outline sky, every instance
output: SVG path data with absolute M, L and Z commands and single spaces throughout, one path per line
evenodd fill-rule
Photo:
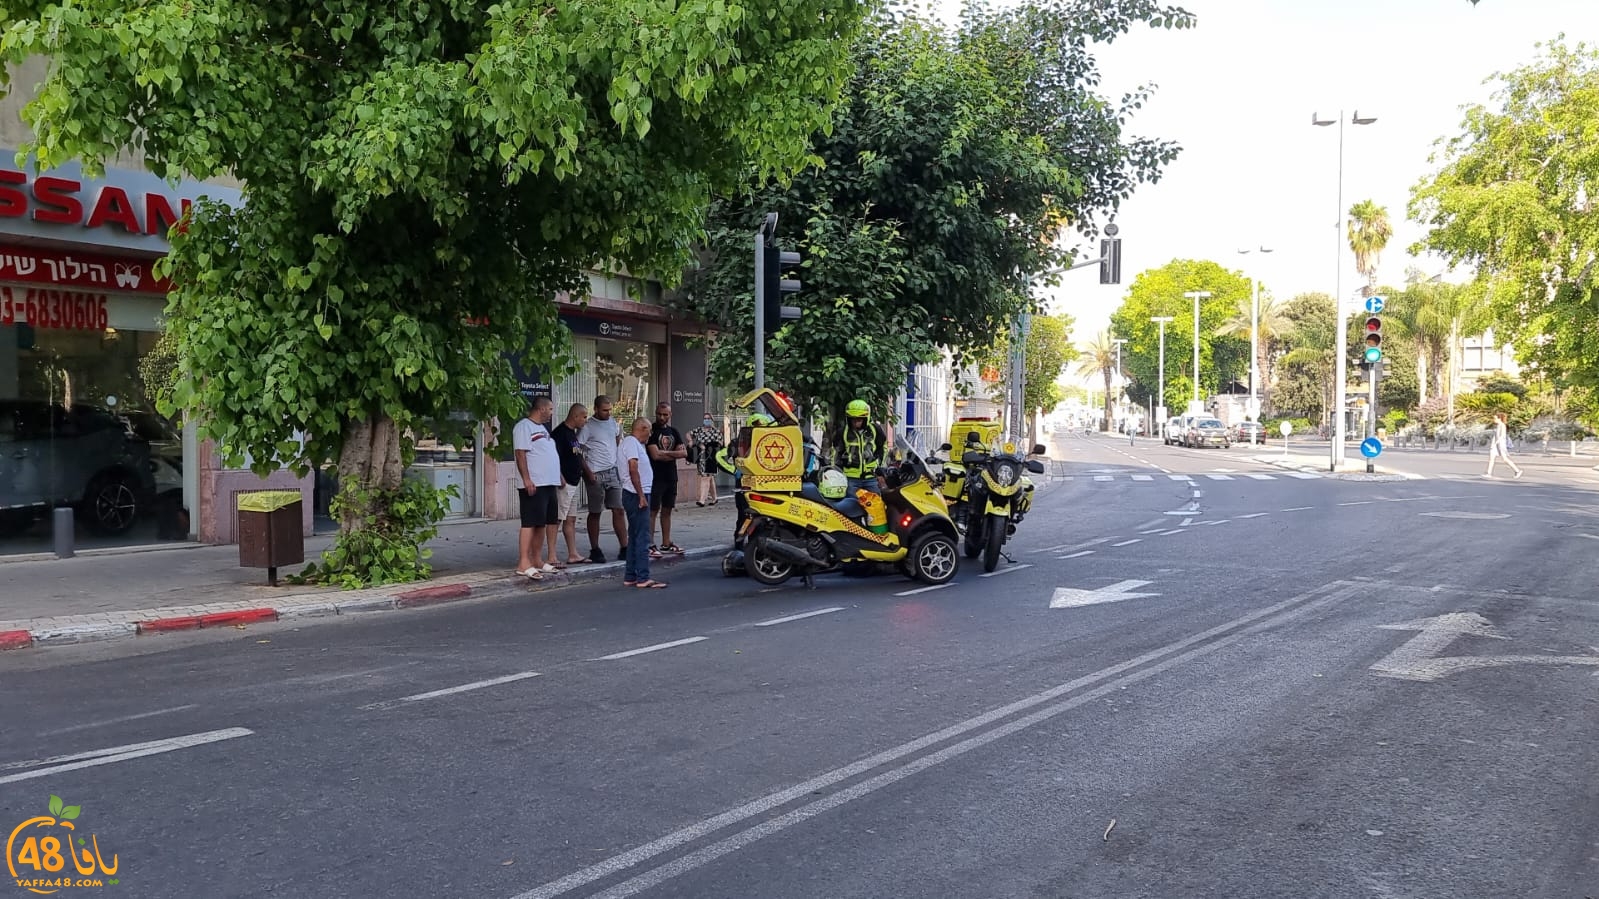
M 1079 341 L 1103 330 L 1138 272 L 1181 258 L 1211 259 L 1261 281 L 1263 290 L 1284 299 L 1305 291 L 1334 292 L 1336 241 L 1345 241 L 1338 199 L 1339 127 L 1312 127 L 1313 113 L 1325 119 L 1344 116 L 1342 209 L 1368 198 L 1387 208 L 1396 232 L 1381 260 L 1379 280 L 1396 285 L 1412 263 L 1431 276 L 1447 269 L 1442 260 L 1409 258 L 1406 250 L 1425 233 L 1405 216 L 1412 186 L 1437 167 L 1428 161 L 1438 138 L 1459 134 L 1463 105 L 1491 100 L 1490 75 L 1527 65 L 1537 57 L 1536 44 L 1565 34 L 1570 43 L 1599 40 L 1599 0 L 1410 0 L 1176 0 L 1199 18 L 1193 30 L 1136 29 L 1113 44 L 1095 48 L 1103 77 L 1101 94 L 1115 99 L 1139 84 L 1154 82 L 1159 90 L 1129 124 L 1129 133 L 1177 140 L 1185 149 L 1157 184 L 1141 186 L 1117 214 L 1123 251 L 1121 287 L 1101 286 L 1095 267 L 1068 273 L 1050 301 L 1053 311 L 1074 314 Z M 1342 257 L 1342 292 L 1350 296 L 1360 284 L 1346 243 Z M 939 15 L 958 16 L 961 0 L 937 0 Z M 1355 111 L 1378 120 L 1364 127 L 1346 124 Z M 1239 249 L 1261 247 L 1273 252 L 1239 255 Z

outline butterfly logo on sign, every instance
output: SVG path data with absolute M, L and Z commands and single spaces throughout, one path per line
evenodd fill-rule
M 142 266 L 123 263 L 115 263 L 114 272 L 117 285 L 124 288 L 135 289 L 139 287 L 142 277 Z

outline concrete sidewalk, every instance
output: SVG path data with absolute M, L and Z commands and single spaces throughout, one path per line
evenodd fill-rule
M 610 561 L 601 565 L 583 564 L 535 583 L 515 574 L 517 525 L 514 521 L 472 521 L 444 524 L 432 542 L 434 574 L 429 581 L 352 591 L 315 586 L 267 586 L 265 570 L 239 568 L 237 547 L 187 544 L 46 561 L 0 562 L 0 650 L 120 638 L 171 630 L 407 607 L 496 594 L 524 594 L 599 578 L 622 576 L 608 516 L 602 522 L 601 547 Z M 672 539 L 687 550 L 684 556 L 657 560 L 655 565 L 670 566 L 680 559 L 720 554 L 730 548 L 735 511 L 731 496 L 725 496 L 715 507 L 677 509 Z M 332 540 L 325 536 L 306 539 L 306 559 L 315 561 Z M 580 519 L 578 543 L 581 552 L 589 545 Z M 299 569 L 280 570 L 280 577 Z

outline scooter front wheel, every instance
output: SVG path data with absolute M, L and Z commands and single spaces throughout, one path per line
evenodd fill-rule
M 983 568 L 985 572 L 993 572 L 997 567 L 1007 529 L 1007 522 L 1004 516 L 990 516 L 985 525 L 987 531 L 985 544 L 983 550 Z
M 930 585 L 941 585 L 951 580 L 958 571 L 958 551 L 954 539 L 942 533 L 932 532 L 922 536 L 911 547 L 908 560 L 916 579 Z

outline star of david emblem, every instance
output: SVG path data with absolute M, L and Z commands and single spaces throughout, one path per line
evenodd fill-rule
M 792 456 L 792 446 L 782 436 L 773 435 L 762 439 L 757 447 L 757 460 L 761 467 L 769 471 L 779 471 L 788 465 Z

